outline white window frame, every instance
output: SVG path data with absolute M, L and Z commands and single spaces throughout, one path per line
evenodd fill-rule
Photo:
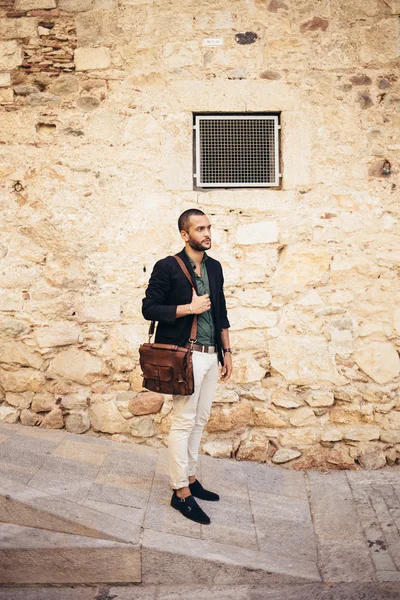
M 195 115 L 195 122 L 193 128 L 195 132 L 195 172 L 194 174 L 195 186 L 199 188 L 209 188 L 213 187 L 220 188 L 229 188 L 234 187 L 247 188 L 254 187 L 258 188 L 275 187 L 279 186 L 282 175 L 279 171 L 279 131 L 281 127 L 279 123 L 279 115 L 262 115 L 258 114 L 254 115 L 250 113 L 243 115 L 233 113 L 224 115 L 217 114 L 201 115 Z M 274 181 L 266 183 L 221 183 L 210 183 L 201 181 L 200 158 L 200 145 L 199 124 L 201 120 L 229 120 L 245 120 L 271 120 L 275 122 L 274 133 L 274 140 L 275 176 Z

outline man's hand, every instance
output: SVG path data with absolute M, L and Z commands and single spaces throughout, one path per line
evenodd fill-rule
M 198 315 L 208 311 L 211 307 L 211 303 L 209 295 L 205 294 L 199 297 L 193 288 L 193 293 L 192 300 L 191 304 L 193 313 Z
M 228 352 L 224 354 L 224 365 L 221 369 L 221 380 L 222 382 L 226 382 L 230 377 L 232 373 L 233 368 L 232 359 L 232 353 Z

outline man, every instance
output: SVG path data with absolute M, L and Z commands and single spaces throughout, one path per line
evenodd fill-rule
M 206 215 L 198 209 L 188 209 L 178 219 L 179 232 L 186 246 L 178 255 L 186 265 L 193 279 L 194 291 L 178 263 L 172 256 L 162 259 L 155 264 L 143 302 L 142 312 L 145 319 L 159 321 L 155 342 L 184 346 L 188 344 L 194 315 L 198 315 L 197 339 L 193 349 L 194 393 L 189 396 L 173 396 L 173 417 L 168 442 L 171 485 L 174 490 L 170 505 L 189 519 L 204 524 L 210 524 L 210 519 L 197 503 L 195 497 L 204 500 L 215 501 L 219 500 L 218 494 L 205 490 L 196 477 L 196 468 L 202 433 L 209 416 L 218 378 L 218 362 L 222 364 L 221 381 L 227 381 L 232 373 L 232 356 L 229 341 L 229 325 L 223 288 L 223 276 L 221 264 L 207 255 L 205 251 L 211 248 L 211 225 Z

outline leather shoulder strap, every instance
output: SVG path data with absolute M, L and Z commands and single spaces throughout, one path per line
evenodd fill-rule
M 185 275 L 189 281 L 193 289 L 194 289 L 193 281 L 191 276 L 185 264 L 181 258 L 179 256 L 175 255 L 174 256 L 174 257 L 178 263 Z
M 189 281 L 190 284 L 193 290 L 195 291 L 195 290 L 192 279 L 188 270 L 182 259 L 178 256 L 174 254 L 174 257 L 177 261 L 183 272 Z M 198 319 L 197 315 L 194 315 L 194 316 L 191 329 L 190 337 L 190 341 L 194 343 L 196 341 L 197 333 L 197 323 Z

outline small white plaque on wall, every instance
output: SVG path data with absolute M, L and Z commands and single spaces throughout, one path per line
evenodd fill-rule
M 223 46 L 224 44 L 224 39 L 222 38 L 204 38 L 203 41 L 203 46 Z

